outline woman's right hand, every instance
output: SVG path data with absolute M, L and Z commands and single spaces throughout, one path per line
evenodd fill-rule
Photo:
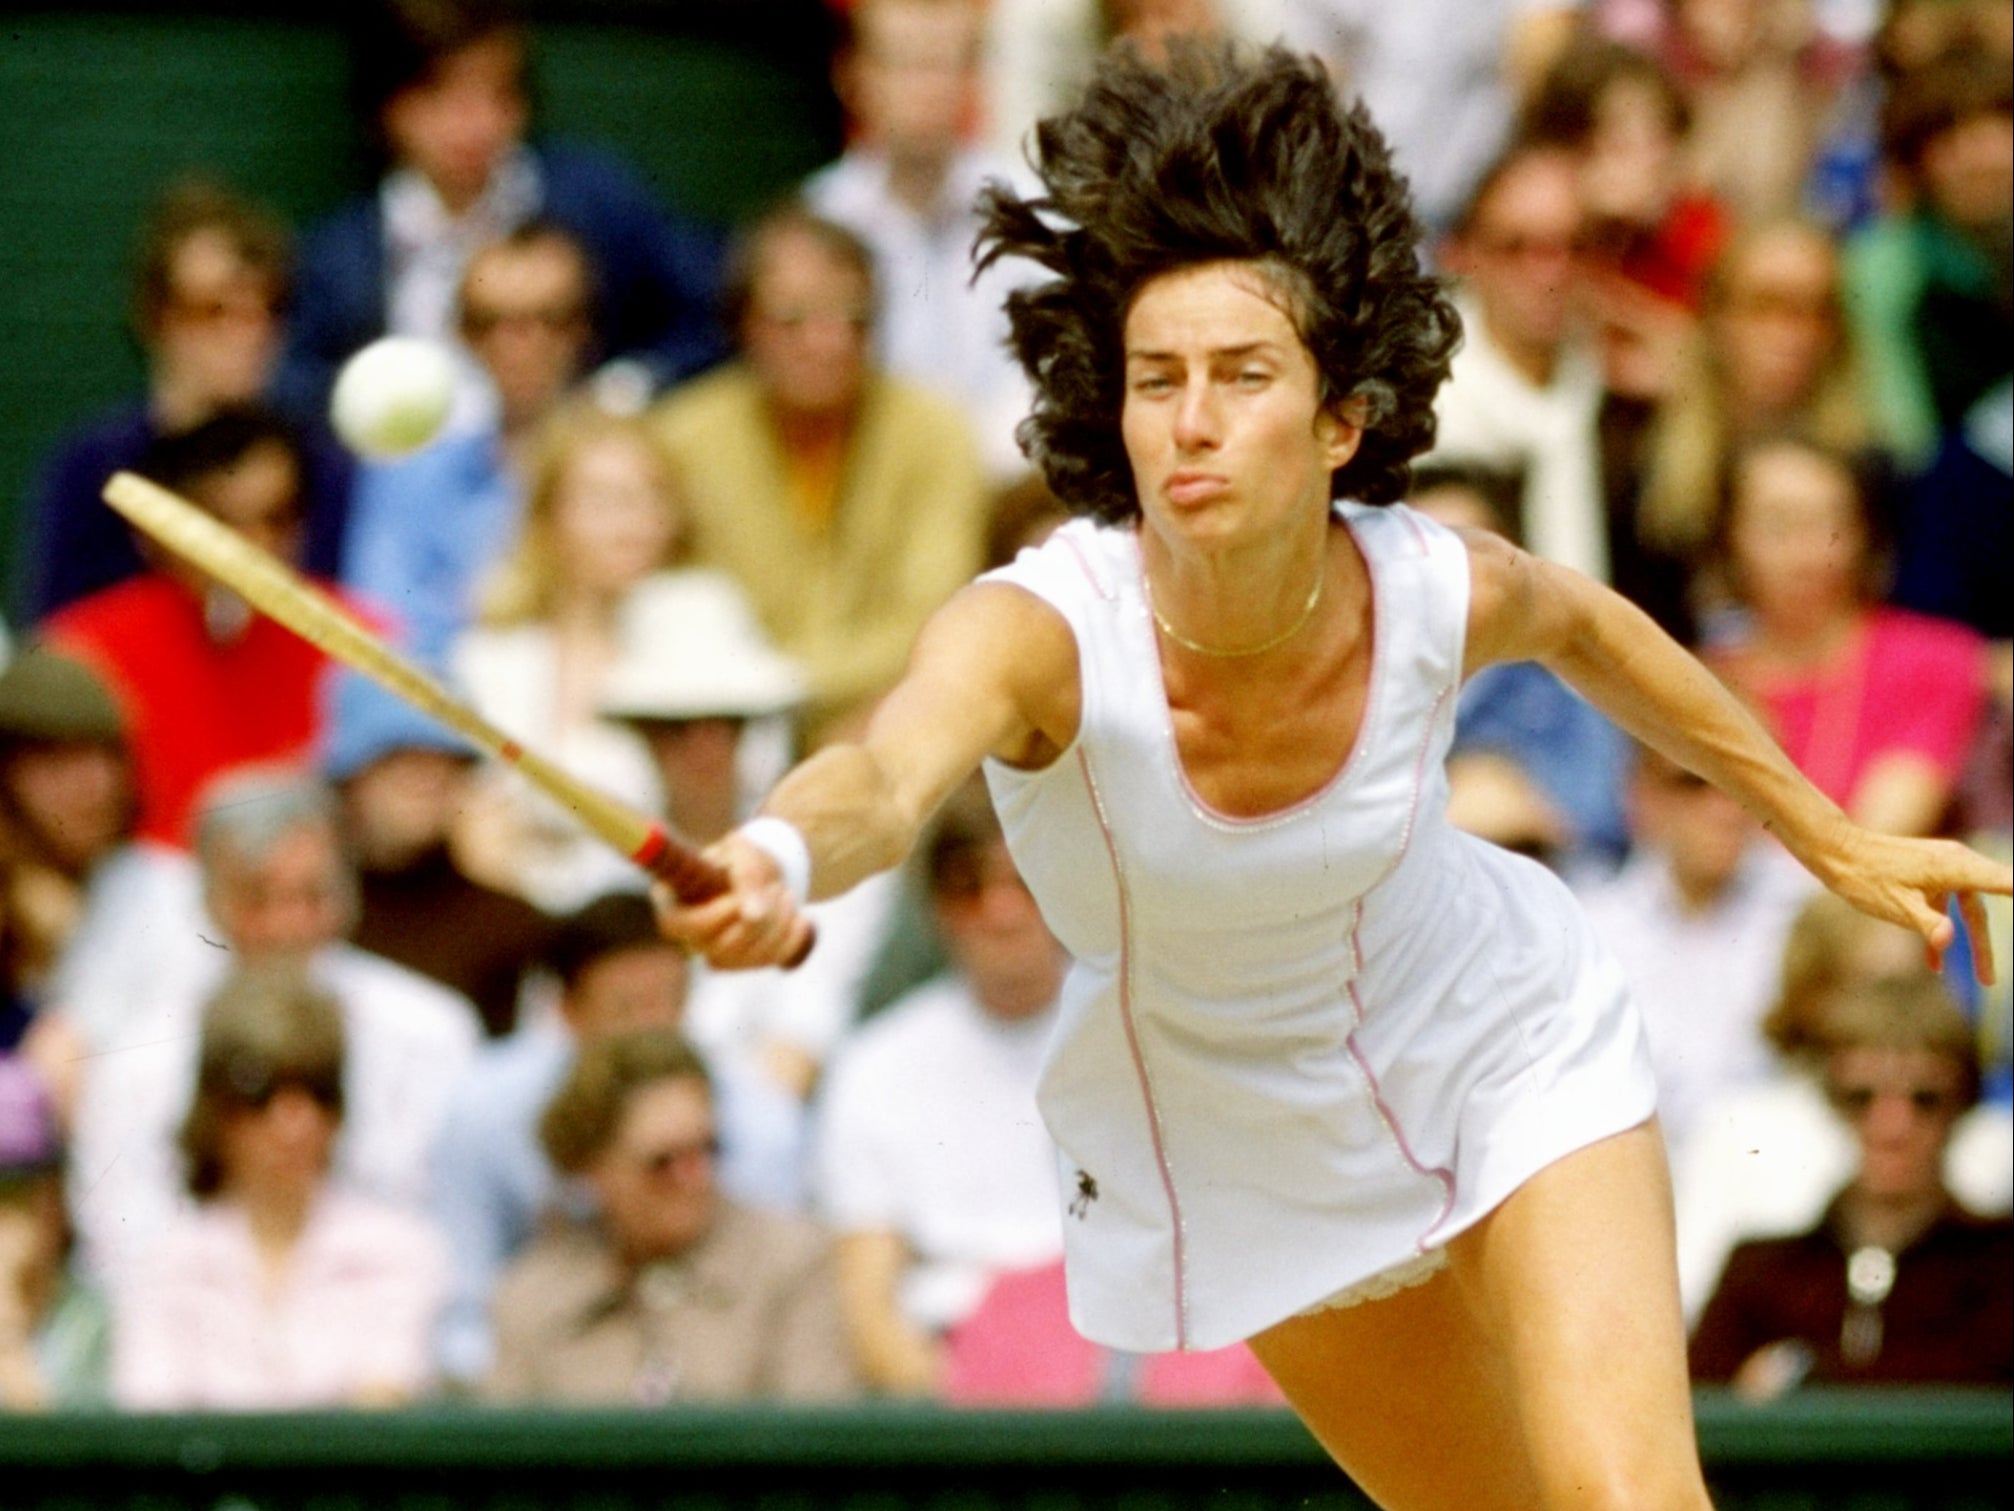
M 728 890 L 701 903 L 682 903 L 666 884 L 660 883 L 652 891 L 659 927 L 666 936 L 717 969 L 748 969 L 792 965 L 802 958 L 815 934 L 813 926 L 791 894 L 775 859 L 737 833 L 731 833 L 705 851 L 705 857 L 728 872 Z

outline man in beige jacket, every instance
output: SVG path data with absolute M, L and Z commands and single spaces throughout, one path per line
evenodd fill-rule
M 691 513 L 694 557 L 737 576 L 778 646 L 807 664 L 813 686 L 805 730 L 812 744 L 846 728 L 898 676 L 923 620 L 981 566 L 986 492 L 976 445 L 956 403 L 879 371 L 868 353 L 877 295 L 872 254 L 855 235 L 792 204 L 760 220 L 748 234 L 729 269 L 728 310 L 741 358 L 670 393 L 654 415 L 677 460 Z

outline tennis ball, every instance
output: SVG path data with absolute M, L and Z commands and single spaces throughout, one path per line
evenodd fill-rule
M 455 380 L 453 359 L 440 344 L 415 337 L 387 336 L 360 349 L 346 361 L 338 374 L 331 397 L 330 420 L 336 432 L 351 449 L 370 459 L 392 459 L 412 452 L 432 441 L 445 421 L 452 404 Z

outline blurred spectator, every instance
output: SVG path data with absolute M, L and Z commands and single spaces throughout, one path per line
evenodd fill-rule
M 1702 1110 L 1730 1092 L 1773 1076 L 1776 1067 L 1760 1026 L 1777 993 L 1785 943 L 1797 912 L 1816 884 L 1730 797 L 1653 750 L 1638 748 L 1629 788 L 1631 855 L 1617 876 L 1581 889 L 1581 899 L 1596 930 L 1616 956 L 1641 1015 L 1656 1076 L 1660 1125 L 1674 1160 L 1680 1160 Z
M 288 361 L 290 377 L 305 391 L 326 396 L 339 362 L 386 332 L 445 339 L 452 333 L 455 301 L 468 259 L 477 249 L 537 218 L 567 228 L 587 250 L 595 275 L 603 357 L 641 362 L 644 387 L 678 381 L 717 360 L 723 348 L 710 318 L 718 259 L 711 235 L 666 214 L 627 166 L 597 151 L 524 138 L 530 112 L 526 37 L 508 0 L 375 0 L 357 10 L 351 68 L 361 116 L 388 164 L 378 188 L 310 229 L 303 241 Z M 464 412 L 485 408 L 486 394 Z
M 1689 105 L 1673 79 L 1654 59 L 1633 49 L 1585 33 L 1563 51 L 1534 99 L 1527 126 L 1539 139 L 1567 147 L 1579 158 L 1585 258 L 1581 274 L 1604 304 L 1619 305 L 1644 322 L 1661 312 L 1668 327 L 1674 314 L 1697 307 L 1705 279 L 1728 233 L 1728 219 L 1719 203 L 1689 178 L 1685 163 L 1691 120 Z
M 141 468 L 158 440 L 267 395 L 283 339 L 282 312 L 289 286 L 286 230 L 264 211 L 217 186 L 191 180 L 168 190 L 150 213 L 138 254 L 130 318 L 148 367 L 146 397 L 97 419 L 62 442 L 45 465 L 27 501 L 19 609 L 24 623 L 36 624 L 66 605 L 141 573 L 144 564 L 139 546 L 125 521 L 102 502 L 101 489 L 114 471 Z M 285 392 L 274 394 L 305 427 L 300 485 L 303 501 L 302 561 L 311 572 L 333 577 L 338 566 L 348 516 L 352 471 L 348 456 L 324 429 L 319 407 L 301 407 Z
M 1064 957 L 1016 870 L 983 787 L 975 782 L 955 793 L 940 816 L 926 851 L 932 903 L 955 973 L 912 993 L 863 1026 L 839 1049 L 818 1102 L 812 1188 L 819 1209 L 838 1231 L 840 1280 L 854 1356 L 871 1387 L 890 1394 L 936 1395 L 944 1388 L 944 1332 L 971 1316 L 997 1273 L 1050 1261 L 1061 1253 L 1057 1156 L 1035 1108 L 1035 1086 L 1062 982 Z
M 53 1101 L 33 1069 L 20 1058 L 0 1052 L 0 1415 L 47 1410 L 68 1411 L 105 1405 L 109 1396 L 110 1316 L 104 1301 L 70 1264 L 70 1228 L 64 1197 L 62 1137 Z
M 773 785 L 788 757 L 789 717 L 803 701 L 808 685 L 803 668 L 769 642 L 738 584 L 726 574 L 704 568 L 683 568 L 656 574 L 634 590 L 630 608 L 633 631 L 601 686 L 600 716 L 631 728 L 647 745 L 662 780 L 667 815 L 679 833 L 702 845 L 714 842 L 751 814 L 753 803 Z M 744 737 L 753 734 L 760 749 L 745 747 Z
M 2007 505 L 2014 468 L 2014 379 L 2008 379 L 1974 403 L 1961 429 L 1946 437 L 1929 467 L 1912 481 L 1896 524 L 1896 573 L 1891 599 L 1897 606 L 1960 621 L 2004 644 L 2014 633 L 2014 513 Z
M 1017 163 L 1024 161 L 1037 121 L 1072 106 L 1090 80 L 1096 60 L 1107 48 L 1122 39 L 1157 57 L 1175 36 L 1215 37 L 1228 34 L 1253 43 L 1271 41 L 1280 30 L 1285 0 L 1014 0 L 986 5 L 985 119 L 995 155 Z
M 707 1066 L 676 1032 L 661 1028 L 607 1037 L 587 1046 L 540 1122 L 541 1139 L 555 1167 L 583 1178 L 595 1193 L 598 1221 L 545 1233 L 511 1266 L 498 1289 L 495 1307 L 497 1355 L 483 1393 L 493 1400 L 660 1405 L 673 1401 L 842 1399 L 858 1392 L 842 1331 L 829 1237 L 802 1218 L 745 1207 L 717 1190 L 715 1176 L 720 1138 Z
M 393 614 L 402 645 L 425 664 L 440 665 L 452 641 L 472 621 L 481 580 L 511 548 L 520 527 L 524 490 L 538 431 L 580 379 L 592 338 L 592 275 L 579 241 L 551 222 L 532 222 L 473 252 L 461 283 L 456 313 L 462 337 L 495 387 L 499 410 L 496 424 L 440 439 L 407 458 L 360 466 L 343 576 L 351 587 Z
M 1444 249 L 1446 264 L 1463 282 L 1457 300 L 1466 339 L 1436 400 L 1437 439 L 1431 462 L 1472 464 L 1522 474 L 1525 482 L 1518 518 L 1510 522 L 1511 533 L 1535 553 L 1605 580 L 1609 559 L 1595 425 L 1602 392 L 1601 368 L 1587 332 L 1577 319 L 1575 264 L 1583 229 L 1578 167 L 1572 154 L 1558 147 L 1522 144 L 1511 146 L 1485 174 Z
M 124 841 L 132 825 L 134 802 L 123 720 L 108 688 L 86 665 L 50 651 L 30 646 L 16 653 L 0 672 L 0 859 L 6 867 L 4 910 L 13 934 L 9 985 L 18 992 L 38 993 L 82 911 L 85 883 L 96 865 Z M 0 1013 L 0 1053 L 14 1047 L 5 1013 Z
M 339 793 L 348 847 L 357 870 L 358 915 L 352 938 L 359 947 L 428 977 L 473 1002 L 491 1036 L 510 1032 L 517 1020 L 521 998 L 542 957 L 553 926 L 548 916 L 516 896 L 484 886 L 459 870 L 449 844 L 475 761 L 467 742 L 352 672 L 338 678 L 322 771 Z
M 1413 0 L 1397 6 L 1378 0 L 1283 0 L 1281 18 L 1288 43 L 1321 56 L 1347 92 L 1361 96 L 1392 148 L 1397 166 L 1409 179 L 1417 208 L 1431 228 L 1445 231 L 1456 219 L 1511 131 L 1514 119 L 1584 17 L 1586 0 Z
M 712 843 L 749 816 L 788 760 L 789 714 L 801 704 L 808 684 L 801 665 L 775 651 L 733 579 L 702 567 L 661 573 L 636 589 L 624 653 L 604 683 L 601 714 L 633 730 L 649 750 L 663 787 L 667 814 L 677 830 L 696 844 Z M 715 1065 L 755 1064 L 768 1080 L 800 1099 L 809 1094 L 827 1053 L 852 1022 L 858 988 L 882 936 L 898 880 L 880 875 L 841 896 L 813 906 L 819 942 L 807 961 L 793 971 L 714 972 L 697 963 L 686 1031 Z
M 1726 1093 L 1702 1109 L 1684 1150 L 1673 1150 L 1680 1284 L 1687 1317 L 1696 1319 L 1734 1248 L 1743 1240 L 1800 1233 L 1817 1223 L 1831 1198 L 1851 1177 L 1856 1159 L 1852 1137 L 1826 1104 L 1822 1080 L 1831 1005 L 1868 987 L 1886 987 L 1929 979 L 1920 937 L 1910 930 L 1873 920 L 1831 894 L 1819 893 L 1800 912 L 1785 947 L 1780 992 L 1762 1025 L 1765 1037 L 1781 1058 L 1774 1078 Z M 2006 1105 L 1980 1104 L 1961 1116 L 1945 1152 L 1944 1175 L 1950 1190 L 1973 1212 L 2004 1215 L 2014 1204 L 2014 1118 Z M 1963 963 L 1954 961 L 1946 982 L 1968 986 Z
M 556 1019 L 529 1023 L 511 1038 L 484 1051 L 457 1087 L 437 1143 L 432 1208 L 451 1247 L 454 1282 L 437 1343 L 441 1366 L 448 1379 L 471 1388 L 488 1372 L 492 1356 L 489 1309 L 493 1288 L 506 1265 L 533 1237 L 541 1221 L 565 1212 L 581 1219 L 593 1215 L 592 1196 L 565 1185 L 539 1144 L 538 1119 L 589 1044 L 646 1028 L 676 1029 L 683 1015 L 690 967 L 682 952 L 658 933 L 650 903 L 635 894 L 612 894 L 593 901 L 558 927 L 548 954 L 561 991 Z M 712 1079 L 722 1143 L 721 1186 L 733 1199 L 767 1209 L 793 1209 L 802 1200 L 802 1110 L 797 1101 L 744 1067 L 720 1061 Z
M 1807 0 L 1673 0 L 1641 8 L 1653 14 L 1652 25 L 1620 38 L 1657 58 L 1683 93 L 1693 116 L 1686 155 L 1689 178 L 1708 189 L 1742 221 L 1776 218 L 1796 210 L 1823 131 L 1840 89 L 1853 75 L 1860 39 L 1828 30 L 1826 11 L 1839 9 Z
M 344 1012 L 294 968 L 247 969 L 223 984 L 203 1011 L 194 1096 L 178 1135 L 186 1188 L 197 1204 L 158 1233 L 116 1294 L 114 1389 L 119 1406 L 139 1410 L 273 1410 L 400 1404 L 420 1394 L 429 1380 L 427 1338 L 444 1289 L 445 1264 L 438 1236 L 416 1215 L 366 1199 L 331 1178 L 332 1154 L 344 1122 L 347 1083 Z
M 1783 438 L 1758 442 L 1737 453 L 1731 465 L 1725 517 L 1720 532 L 1730 585 L 1749 614 L 1744 630 L 1711 653 L 1714 666 L 1764 711 L 1778 739 L 1803 773 L 1861 823 L 1889 832 L 1923 834 L 1938 828 L 1985 711 L 1988 663 L 1985 642 L 1965 627 L 1876 603 L 1876 540 L 1864 486 L 1848 461 L 1817 446 Z
M 1728 1382 L 1751 1399 L 1770 1399 L 1800 1383 L 2014 1384 L 2014 1223 L 1977 1217 L 1955 1202 L 1943 1179 L 1944 1156 L 1957 1120 L 1978 1095 L 1976 1044 L 1971 1027 L 1939 986 L 1920 980 L 1842 995 L 1828 1010 L 1823 1072 L 1826 1100 L 1851 1130 L 1857 1166 L 1815 1227 L 1797 1236 L 1745 1243 L 1735 1251 L 1693 1337 L 1690 1362 L 1696 1379 Z
M 1004 263 L 973 280 L 972 258 L 978 194 L 989 180 L 1011 178 L 1018 165 L 966 143 L 979 102 L 979 52 L 985 15 L 983 0 L 858 0 L 851 10 L 851 41 L 838 60 L 838 82 L 858 135 L 843 157 L 805 183 L 804 199 L 817 212 L 853 231 L 873 249 L 882 298 L 876 311 L 875 352 L 886 370 L 962 405 L 991 475 L 1008 479 L 1029 469 L 1013 435 L 1032 398 L 1019 364 L 1009 353 L 1004 297 L 1025 275 Z
M 1459 696 L 1455 742 L 1448 761 L 1451 820 L 1466 831 L 1547 862 L 1570 874 L 1609 870 L 1620 860 L 1631 839 L 1622 806 L 1629 742 L 1606 718 L 1555 674 L 1533 662 L 1489 666 L 1468 681 Z M 1518 477 L 1481 468 L 1435 464 L 1415 469 L 1412 505 L 1451 527 L 1488 530 L 1516 539 L 1507 521 L 1515 514 L 1521 490 Z
M 1826 126 L 1807 191 L 1807 206 L 1826 224 L 1843 232 L 1855 232 L 1892 207 L 1893 190 L 1882 165 L 1880 116 L 1884 102 L 1896 81 L 1927 63 L 1948 55 L 1969 52 L 2007 62 L 2014 59 L 2014 10 L 2003 0 L 1885 0 L 1876 13 L 1853 18 L 1872 28 L 1871 35 L 1857 39 L 1836 22 L 1859 8 L 1850 0 L 1842 4 L 1820 6 L 1821 24 L 1832 11 L 1831 30 L 1844 41 L 1866 41 L 1864 64 L 1848 79 Z
M 1830 237 L 1814 223 L 1776 219 L 1750 227 L 1735 237 L 1708 277 L 1699 327 L 1683 356 L 1670 394 L 1658 412 L 1630 528 L 1616 544 L 1618 586 L 1642 601 L 1660 596 L 1641 587 L 1642 572 L 1664 562 L 1689 575 L 1708 567 L 1716 505 L 1723 491 L 1730 452 L 1745 440 L 1776 433 L 1798 432 L 1840 452 L 1856 452 L 1871 442 L 1871 420 L 1841 308 L 1839 256 Z M 1640 563 L 1637 582 L 1625 581 L 1624 559 Z M 1686 622 L 1702 603 L 1684 605 Z
M 116 957 L 76 976 L 81 994 L 64 1002 L 90 1046 L 71 1149 L 73 1208 L 92 1268 L 114 1282 L 148 1262 L 149 1246 L 167 1221 L 189 1209 L 175 1170 L 174 1131 L 189 1107 L 196 1078 L 196 1032 L 204 1005 L 228 970 L 277 962 L 302 967 L 338 1003 L 343 1017 L 345 1126 L 335 1162 L 346 1182 L 365 1194 L 417 1208 L 425 1196 L 430 1153 L 447 1103 L 480 1041 L 480 1023 L 467 1000 L 345 941 L 355 915 L 355 881 L 342 847 L 335 800 L 317 781 L 299 774 L 250 771 L 219 783 L 208 796 L 196 828 L 200 887 L 178 888 L 176 876 L 134 879 L 135 890 L 153 894 L 145 913 L 118 907 L 85 919 L 72 950 Z M 159 868 L 187 867 L 185 859 L 156 851 Z
M 86 663 L 110 685 L 126 721 L 138 800 L 137 835 L 168 845 L 187 845 L 191 811 L 206 784 L 234 767 L 279 761 L 307 761 L 322 728 L 321 690 L 328 656 L 171 552 L 149 542 L 146 573 L 73 603 L 45 623 L 49 646 Z M 140 469 L 283 562 L 300 563 L 303 534 L 303 452 L 295 431 L 270 411 L 230 407 L 186 431 L 155 440 Z
M 1883 155 L 1899 183 L 1903 205 L 1854 237 L 1847 250 L 1847 306 L 1866 362 L 1879 425 L 1886 443 L 1912 465 L 1927 462 L 1942 437 L 1962 426 L 1974 404 L 2008 378 L 2014 339 L 2014 88 L 2007 57 L 1968 52 L 1944 56 L 1900 76 L 1883 106 Z
M 877 298 L 871 251 L 853 234 L 793 204 L 762 218 L 739 246 L 729 278 L 729 311 L 742 359 L 671 394 L 654 416 L 675 457 L 693 515 L 695 560 L 725 569 L 739 579 L 777 645 L 806 664 L 813 684 L 806 733 L 813 744 L 859 716 L 896 679 L 923 620 L 978 569 L 985 500 L 981 469 L 965 421 L 947 402 L 880 371 L 869 361 L 868 342 Z
M 480 713 L 513 737 L 580 777 L 650 813 L 661 811 L 662 797 L 649 755 L 633 734 L 599 718 L 601 688 L 635 628 L 629 620 L 636 588 L 673 561 L 681 545 L 683 518 L 678 471 L 651 429 L 641 421 L 582 406 L 555 419 L 543 434 L 532 466 L 522 533 L 484 592 L 480 625 L 457 639 L 450 655 L 454 676 Z M 485 771 L 462 823 L 461 859 L 480 880 L 522 896 L 549 912 L 564 914 L 609 889 L 645 887 L 644 874 L 583 829 L 571 813 L 501 764 Z
M 976 1310 L 947 1336 L 944 1400 L 954 1406 L 1027 1409 L 1133 1403 L 1156 1408 L 1283 1406 L 1284 1396 L 1244 1343 L 1213 1350 L 1137 1355 L 1095 1345 L 1077 1333 L 1069 1321 L 1063 1262 L 1059 1259 L 1046 1266 L 1004 1273 L 994 1280 Z

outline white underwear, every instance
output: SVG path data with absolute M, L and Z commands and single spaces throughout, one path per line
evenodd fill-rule
M 1446 1248 L 1438 1248 L 1404 1261 L 1339 1291 L 1300 1312 L 1298 1316 L 1310 1316 L 1327 1310 L 1348 1308 L 1363 1303 L 1382 1299 L 1423 1283 L 1447 1266 Z

